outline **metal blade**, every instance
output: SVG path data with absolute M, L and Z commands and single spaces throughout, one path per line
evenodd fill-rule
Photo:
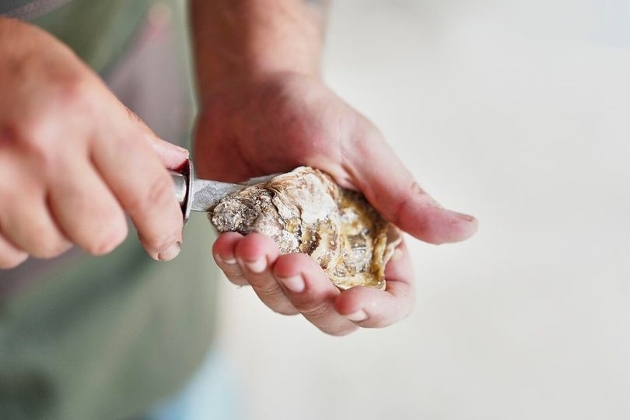
M 193 164 L 190 160 L 187 160 L 178 171 L 171 171 L 171 175 L 173 182 L 175 196 L 181 207 L 184 220 L 184 224 L 188 221 L 191 211 L 206 212 L 211 212 L 218 203 L 224 198 L 229 195 L 237 192 L 249 186 L 266 182 L 273 178 L 277 174 L 253 178 L 238 184 L 199 179 L 195 175 Z
M 206 212 L 212 210 L 219 202 L 223 198 L 231 194 L 239 191 L 247 187 L 247 185 L 241 184 L 236 184 L 198 179 L 194 179 L 192 183 L 192 191 L 188 191 L 192 194 L 192 201 L 189 208 L 194 211 L 199 211 Z

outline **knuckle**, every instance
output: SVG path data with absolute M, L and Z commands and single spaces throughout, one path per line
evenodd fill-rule
M 6 119 L 1 123 L 0 128 L 0 144 L 5 148 L 18 145 L 23 137 L 23 124 L 17 119 Z
M 37 167 L 40 173 L 44 173 L 53 163 L 55 156 L 55 149 L 52 138 L 54 130 L 51 129 L 51 124 L 41 115 L 34 116 L 26 116 L 22 119 L 18 118 L 5 120 L 0 129 L 0 143 L 6 145 L 24 155 Z
M 169 178 L 160 176 L 153 179 L 148 187 L 142 194 L 137 194 L 131 199 L 127 210 L 131 213 L 142 215 L 146 214 L 153 210 L 166 206 L 170 202 L 175 203 L 173 188 L 173 184 Z
M 27 247 L 33 257 L 46 259 L 53 258 L 63 253 L 66 249 L 66 242 L 52 232 L 46 232 L 42 234 L 43 230 L 37 229 L 27 240 L 27 244 L 31 245 Z
M 249 281 L 245 277 L 238 267 L 223 267 L 222 270 L 228 280 L 234 284 L 240 286 L 245 286 L 250 285 Z
M 331 309 L 331 305 L 327 302 L 323 302 L 313 305 L 302 305 L 296 306 L 299 311 L 306 317 L 316 319 L 321 317 L 327 313 Z
M 58 256 L 67 251 L 70 246 L 68 242 L 56 235 L 46 235 L 48 239 L 42 239 L 42 237 L 38 237 L 32 248 L 31 253 L 34 257 L 44 259 L 50 259 Z
M 71 110 L 80 113 L 84 113 L 91 108 L 92 101 L 95 96 L 97 86 L 94 82 L 95 78 L 91 77 L 91 73 L 81 68 L 64 68 L 63 71 L 51 71 L 47 72 L 47 89 L 42 90 L 39 96 L 40 102 L 48 110 L 62 109 L 66 111 Z
M 273 311 L 279 314 L 286 315 L 295 315 L 299 313 L 293 304 L 284 293 L 283 289 L 275 282 L 271 281 L 271 282 L 263 284 L 258 283 L 253 285 L 256 293 L 261 301 Z
M 293 305 L 288 302 L 274 306 L 276 307 L 272 308 L 276 313 L 283 315 L 291 316 L 299 314 L 299 312 Z
M 23 228 L 15 231 L 13 238 L 20 248 L 34 257 L 44 259 L 54 258 L 65 251 L 67 243 L 59 233 L 45 218 L 39 217 L 30 217 L 25 220 Z
M 280 285 L 276 282 L 264 282 L 266 283 L 256 285 L 256 291 L 260 298 L 264 300 L 270 298 L 274 298 L 279 295 L 285 295 Z
M 84 77 L 74 75 L 67 78 L 57 85 L 54 99 L 55 105 L 63 107 L 65 109 L 70 109 L 82 113 L 90 109 L 92 94 L 93 89 L 90 88 L 90 85 Z
M 416 181 L 412 181 L 412 182 L 407 189 L 407 193 L 402 196 L 398 199 L 396 203 L 392 203 L 391 214 L 384 215 L 391 220 L 394 225 L 399 226 L 407 207 L 414 202 L 417 194 L 421 195 L 426 194 L 424 192 Z
M 11 263 L 15 259 L 24 258 L 24 253 L 37 258 L 46 259 L 54 258 L 67 250 L 71 245 L 54 224 L 49 219 L 47 215 L 40 213 L 36 210 L 32 212 L 25 211 L 19 207 L 30 204 L 22 204 L 14 208 L 4 209 L 6 217 L 3 221 L 0 231 L 0 259 L 4 259 Z
M 46 144 L 45 139 L 47 129 L 45 121 L 45 117 L 41 116 L 42 110 L 36 115 L 23 115 L 5 119 L 0 130 L 3 142 L 3 144 L 8 144 L 23 149 L 38 149 Z
M 93 239 L 88 242 L 84 247 L 85 250 L 92 255 L 99 256 L 107 254 L 111 252 L 121 244 L 126 238 L 128 231 L 126 223 L 113 223 L 108 225 L 106 230 L 101 233 L 94 235 Z
M 37 106 L 29 108 L 27 112 L 8 113 L 0 124 L 0 134 L 1 144 L 20 149 L 28 153 L 43 163 L 47 163 L 55 150 L 55 141 L 69 141 L 59 134 L 60 127 L 65 128 L 68 124 L 78 126 L 84 124 L 84 115 L 92 109 L 91 100 L 93 89 L 89 88 L 83 77 L 68 77 L 64 80 L 51 80 L 48 88 L 43 90 L 36 95 Z

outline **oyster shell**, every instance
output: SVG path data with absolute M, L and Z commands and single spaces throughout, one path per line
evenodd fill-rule
M 266 182 L 254 185 L 223 199 L 213 210 L 210 216 L 211 223 L 221 232 L 233 231 L 243 234 L 258 232 L 272 237 L 283 254 L 295 252 L 307 253 L 317 261 L 337 287 L 343 290 L 359 285 L 369 286 L 381 289 L 385 289 L 385 267 L 401 239 L 400 231 L 392 224 L 384 220 L 360 193 L 339 187 L 330 176 L 319 170 L 308 167 L 299 167 L 291 172 L 279 175 Z

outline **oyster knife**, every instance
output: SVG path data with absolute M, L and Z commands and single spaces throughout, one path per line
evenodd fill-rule
M 171 175 L 174 183 L 175 196 L 180 205 L 184 219 L 184 225 L 187 221 L 191 211 L 206 212 L 212 211 L 217 204 L 225 197 L 242 190 L 249 186 L 268 181 L 276 175 L 272 175 L 253 178 L 241 183 L 230 183 L 208 180 L 198 179 L 195 174 L 193 163 L 188 159 L 183 167 L 177 171 L 171 171 Z

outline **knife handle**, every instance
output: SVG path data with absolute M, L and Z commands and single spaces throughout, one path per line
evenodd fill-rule
M 181 206 L 185 205 L 186 201 L 186 197 L 188 189 L 187 182 L 188 184 L 186 177 L 182 174 L 175 171 L 170 171 L 171 175 L 174 185 L 175 196 L 178 202 Z
M 186 224 L 190 215 L 192 199 L 193 196 L 192 191 L 193 182 L 195 177 L 193 164 L 188 158 L 184 165 L 177 171 L 170 171 L 174 186 L 174 194 L 180 206 L 184 220 L 184 225 Z

